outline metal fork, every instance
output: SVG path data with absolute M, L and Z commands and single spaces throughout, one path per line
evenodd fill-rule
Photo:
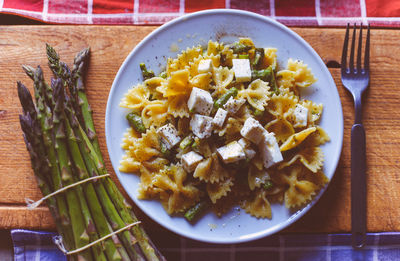
M 357 54 L 356 67 L 354 65 L 355 46 L 356 36 L 356 23 L 354 26 L 350 53 L 349 62 L 349 66 L 347 66 L 347 54 L 349 38 L 349 23 L 347 26 L 342 55 L 341 68 L 341 79 L 344 86 L 353 96 L 355 109 L 355 121 L 351 131 L 351 216 L 352 244 L 353 248 L 363 248 L 366 238 L 366 143 L 364 126 L 362 124 L 362 95 L 369 85 L 370 76 L 369 75 L 369 56 L 370 34 L 370 29 L 369 24 L 366 39 L 363 68 L 361 63 L 362 55 L 362 23 L 359 30 L 358 50 Z

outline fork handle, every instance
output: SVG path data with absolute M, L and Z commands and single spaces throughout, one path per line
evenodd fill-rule
M 364 246 L 366 238 L 366 142 L 364 126 L 361 124 L 353 124 L 351 131 L 351 200 L 351 216 L 352 238 L 352 244 L 353 248 L 360 248 Z

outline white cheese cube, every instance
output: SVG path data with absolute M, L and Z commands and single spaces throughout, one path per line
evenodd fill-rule
M 239 145 L 241 145 L 245 153 L 247 159 L 252 159 L 256 155 L 256 151 L 251 148 L 251 142 L 246 139 L 242 138 L 238 140 Z
M 212 126 L 213 118 L 211 117 L 198 114 L 194 114 L 190 122 L 190 126 L 192 131 L 197 137 L 201 139 L 210 137 L 212 133 L 213 125 Z
M 293 114 L 294 120 L 295 122 L 294 127 L 303 127 L 307 126 L 308 113 L 308 109 L 305 107 L 299 104 L 296 104 L 296 107 Z
M 249 59 L 232 59 L 233 67 L 234 75 L 235 73 L 235 78 L 237 82 L 247 82 L 251 81 L 251 72 L 250 63 Z
M 190 172 L 194 171 L 199 162 L 204 158 L 199 154 L 193 151 L 191 151 L 187 153 L 183 155 L 182 154 L 181 161 L 182 165 L 185 170 L 190 173 Z
M 199 73 L 204 73 L 211 72 L 212 70 L 212 60 L 210 59 L 204 59 L 199 62 L 198 69 L 198 73 L 201 74 Z
M 213 124 L 219 127 L 222 127 L 224 123 L 228 113 L 227 111 L 221 108 L 219 108 L 216 113 L 213 119 Z
M 205 115 L 209 115 L 212 109 L 213 105 L 213 100 L 210 93 L 207 91 L 194 87 L 193 87 L 192 91 L 188 100 L 187 103 L 189 110 L 194 112 L 197 113 Z
M 256 151 L 251 148 L 245 148 L 244 151 L 246 156 L 247 157 L 245 158 L 250 160 L 256 156 Z
M 242 138 L 238 140 L 238 142 L 244 149 L 250 147 L 251 145 L 251 144 L 247 139 L 243 138 Z
M 225 164 L 226 163 L 232 163 L 246 158 L 246 156 L 243 149 L 236 140 L 226 145 L 217 149 L 217 152 Z
M 264 128 L 258 121 L 253 118 L 249 117 L 245 122 L 240 132 L 243 137 L 251 141 L 256 144 L 257 144 L 263 139 L 264 133 L 268 133 L 267 132 Z
M 239 99 L 235 99 L 231 96 L 228 100 L 223 106 L 228 112 L 228 113 L 232 115 L 236 113 L 240 109 L 243 104 L 245 104 L 246 100 L 241 98 Z
M 157 134 L 160 135 L 161 139 L 161 140 L 168 149 L 169 149 L 173 148 L 176 144 L 180 142 L 181 138 L 179 137 L 178 132 L 175 128 L 171 123 L 169 123 L 161 127 L 157 130 Z
M 263 138 L 259 144 L 259 150 L 261 154 L 263 162 L 264 168 L 268 168 L 277 163 L 281 162 L 283 159 L 279 146 L 273 133 L 264 133 Z

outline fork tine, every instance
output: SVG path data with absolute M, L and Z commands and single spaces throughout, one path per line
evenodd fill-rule
M 346 28 L 346 32 L 343 47 L 342 54 L 341 65 L 341 69 L 342 73 L 346 73 L 347 59 L 348 42 L 349 38 L 349 23 L 348 23 Z
M 369 70 L 369 64 L 370 48 L 369 50 L 370 44 L 370 25 L 368 24 L 367 34 L 365 47 L 364 64 L 364 68 L 367 73 Z
M 354 53 L 355 45 L 356 29 L 356 24 L 354 24 L 353 31 L 352 43 L 351 44 L 350 57 L 349 64 L 350 72 L 353 72 L 354 70 Z
M 359 39 L 358 43 L 357 60 L 357 72 L 360 72 L 361 70 L 361 60 L 362 52 L 361 54 L 362 48 L 362 22 L 360 26 Z

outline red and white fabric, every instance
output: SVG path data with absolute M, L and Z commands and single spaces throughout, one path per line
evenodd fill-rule
M 284 24 L 291 26 L 342 26 L 348 23 L 369 23 L 373 26 L 388 27 L 400 27 L 400 0 L 256 0 L 252 1 L 234 0 L 104 0 L 0 0 L 0 12 L 19 15 L 51 23 L 76 24 L 138 24 L 159 25 L 179 16 L 201 10 L 219 8 L 226 8 L 246 10 L 254 12 L 273 18 Z

